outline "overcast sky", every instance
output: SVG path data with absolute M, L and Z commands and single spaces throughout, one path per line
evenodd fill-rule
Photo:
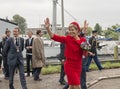
M 87 21 L 88 19 L 89 25 L 93 27 L 96 23 L 99 23 L 101 26 L 106 27 L 116 24 L 120 24 L 120 0 L 64 0 L 64 8 L 75 17 L 80 24 L 81 25 L 83 25 L 83 21 L 86 19 Z M 22 16 L 26 19 L 29 28 L 30 27 L 40 27 L 40 24 L 44 24 L 43 23 L 44 18 L 49 17 L 52 21 L 52 1 L 54 0 L 0 0 L 0 18 L 3 18 L 8 17 L 8 19 L 12 19 L 12 17 L 13 15 L 18 14 Z M 58 4 L 57 6 L 57 23 L 60 24 L 61 22 L 61 8 Z M 65 25 L 68 26 L 68 24 L 72 21 L 74 21 L 74 19 L 69 15 L 65 12 Z M 57 0 L 59 1 L 57 2 L 61 4 L 61 0 Z

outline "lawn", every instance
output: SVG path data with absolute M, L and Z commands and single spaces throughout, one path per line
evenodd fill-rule
M 48 74 L 59 73 L 60 71 L 60 65 L 49 65 L 45 67 L 42 69 L 42 74 L 44 75 Z M 102 65 L 104 69 L 118 68 L 120 68 L 120 62 L 112 62 L 106 61 L 108 62 L 102 62 Z M 95 63 L 93 63 L 95 62 L 91 63 L 90 68 L 90 70 L 97 70 L 98 69 Z

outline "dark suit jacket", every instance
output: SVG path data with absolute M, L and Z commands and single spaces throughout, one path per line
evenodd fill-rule
M 31 43 L 29 45 L 29 39 L 30 38 L 26 39 L 25 44 L 26 52 L 27 53 L 32 53 L 32 49 L 27 49 L 26 47 L 28 46 L 32 46 L 33 42 L 33 38 L 31 39 Z
M 66 44 L 62 43 L 60 45 L 60 55 L 59 53 L 58 58 L 61 62 L 64 58 L 65 61 L 64 50 L 65 52 L 65 45 Z
M 0 67 L 1 69 L 2 61 L 2 42 L 0 42 Z
M 3 56 L 3 50 L 5 43 L 8 38 L 9 37 L 5 37 L 5 39 L 4 37 L 0 43 L 1 45 L 1 52 Z M 5 58 L 7 57 L 5 56 L 4 56 Z
M 89 42 L 91 46 L 90 52 L 95 53 L 97 53 L 97 49 L 96 51 L 97 46 L 97 42 L 95 37 L 93 35 L 89 40 Z
M 16 64 L 18 61 L 23 63 L 23 57 L 22 52 L 24 48 L 24 39 L 20 37 L 19 38 L 19 52 L 17 52 L 15 42 L 14 44 L 14 39 L 15 38 L 12 37 L 8 38 L 5 44 L 3 51 L 5 56 L 7 56 L 9 66 L 10 65 L 16 65 Z
M 2 40 L 0 43 L 0 54 L 2 54 Z

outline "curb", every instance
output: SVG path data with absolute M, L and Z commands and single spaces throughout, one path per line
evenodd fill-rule
M 120 75 L 116 75 L 114 76 L 108 76 L 100 77 L 96 80 L 93 81 L 89 83 L 88 81 L 87 85 L 87 88 L 89 88 L 99 82 L 103 80 L 111 79 L 120 78 Z

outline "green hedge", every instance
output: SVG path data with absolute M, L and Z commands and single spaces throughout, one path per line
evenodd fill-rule
M 42 73 L 43 75 L 48 74 L 59 73 L 60 71 L 60 65 L 56 65 L 56 66 L 49 65 L 49 66 L 42 68 Z
M 104 62 L 106 63 L 102 63 L 103 68 L 106 69 L 116 68 L 120 68 L 120 62 L 112 62 L 114 63 L 110 62 Z M 97 70 L 98 69 L 95 63 L 93 63 L 90 65 L 90 69 L 93 70 Z
M 42 69 L 42 74 L 44 75 L 48 74 L 59 73 L 60 71 L 60 67 L 61 69 L 60 65 L 49 65 L 45 67 Z M 102 64 L 103 68 L 106 69 L 116 68 L 120 68 L 120 62 L 105 62 L 103 63 Z M 90 70 L 98 70 L 98 69 L 95 63 L 92 63 L 90 66 Z

